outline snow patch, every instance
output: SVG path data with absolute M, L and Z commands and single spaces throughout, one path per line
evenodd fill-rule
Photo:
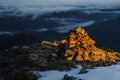
M 78 73 L 82 67 L 80 65 L 73 69 L 69 71 L 59 71 L 55 70 L 40 72 L 42 71 L 38 71 L 38 75 L 39 73 L 42 77 L 37 80 L 62 80 L 65 74 L 68 74 L 69 76 L 73 76 L 77 78 L 77 80 L 81 79 L 86 80 L 120 80 L 120 63 L 116 64 L 118 65 L 114 65 L 106 67 L 95 67 L 95 69 L 90 69 L 89 68 L 88 73 L 84 74 L 78 74 Z
M 54 70 L 42 72 L 38 72 L 38 75 L 39 73 L 42 77 L 39 79 L 37 80 L 62 80 L 65 74 L 72 75 L 73 75 L 79 72 L 81 68 L 82 70 L 82 67 L 81 66 L 77 66 L 77 68 L 74 68 L 70 71 L 60 71 Z

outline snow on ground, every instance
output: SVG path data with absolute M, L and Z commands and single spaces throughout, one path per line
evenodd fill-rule
M 78 73 L 82 67 L 80 65 L 70 71 L 59 71 L 55 70 L 40 72 L 42 71 L 39 72 L 38 70 L 38 75 L 39 73 L 42 77 L 37 80 L 62 80 L 65 74 L 68 74 L 68 76 L 73 76 L 77 78 L 77 80 L 81 79 L 84 80 L 120 80 L 120 63 L 116 64 L 118 65 L 114 65 L 106 67 L 95 67 L 94 69 L 90 69 L 89 68 L 88 73 L 84 74 L 78 74 Z

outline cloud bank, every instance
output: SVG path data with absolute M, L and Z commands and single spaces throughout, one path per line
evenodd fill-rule
M 120 0 L 0 0 L 0 13 L 7 12 L 5 13 L 10 12 L 11 12 L 12 15 L 20 14 L 21 15 L 33 15 L 33 14 L 35 15 L 39 15 L 47 13 L 58 12 L 63 11 L 67 11 L 73 9 L 71 10 L 80 9 L 115 9 L 120 7 Z

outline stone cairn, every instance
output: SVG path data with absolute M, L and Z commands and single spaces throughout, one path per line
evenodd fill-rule
M 58 56 L 60 55 L 64 57 L 68 60 L 70 61 L 85 62 L 83 63 L 87 62 L 85 63 L 89 62 L 93 62 L 95 64 L 96 62 L 96 66 L 98 64 L 104 65 L 108 63 L 109 64 L 114 63 L 118 61 L 120 61 L 120 53 L 116 52 L 112 52 L 98 48 L 95 45 L 95 41 L 89 37 L 87 33 L 84 29 L 80 27 L 76 27 L 75 29 L 71 30 L 68 34 L 68 35 L 65 39 L 58 41 L 53 42 L 53 43 L 45 41 L 43 41 L 43 43 L 55 46 L 59 48 L 57 52 L 53 52 L 52 55 L 53 57 Z

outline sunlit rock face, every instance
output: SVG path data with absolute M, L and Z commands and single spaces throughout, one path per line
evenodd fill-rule
M 60 41 L 55 41 L 53 45 L 58 47 L 59 48 L 58 53 L 56 51 L 56 54 L 63 54 L 63 55 L 67 60 L 80 61 L 92 61 L 99 62 L 97 61 L 108 62 L 115 62 L 120 60 L 120 54 L 116 52 L 109 52 L 96 47 L 95 45 L 95 41 L 89 37 L 87 33 L 84 29 L 80 27 L 76 27 L 75 29 L 70 31 L 66 38 Z M 59 53 L 60 52 L 62 53 Z

